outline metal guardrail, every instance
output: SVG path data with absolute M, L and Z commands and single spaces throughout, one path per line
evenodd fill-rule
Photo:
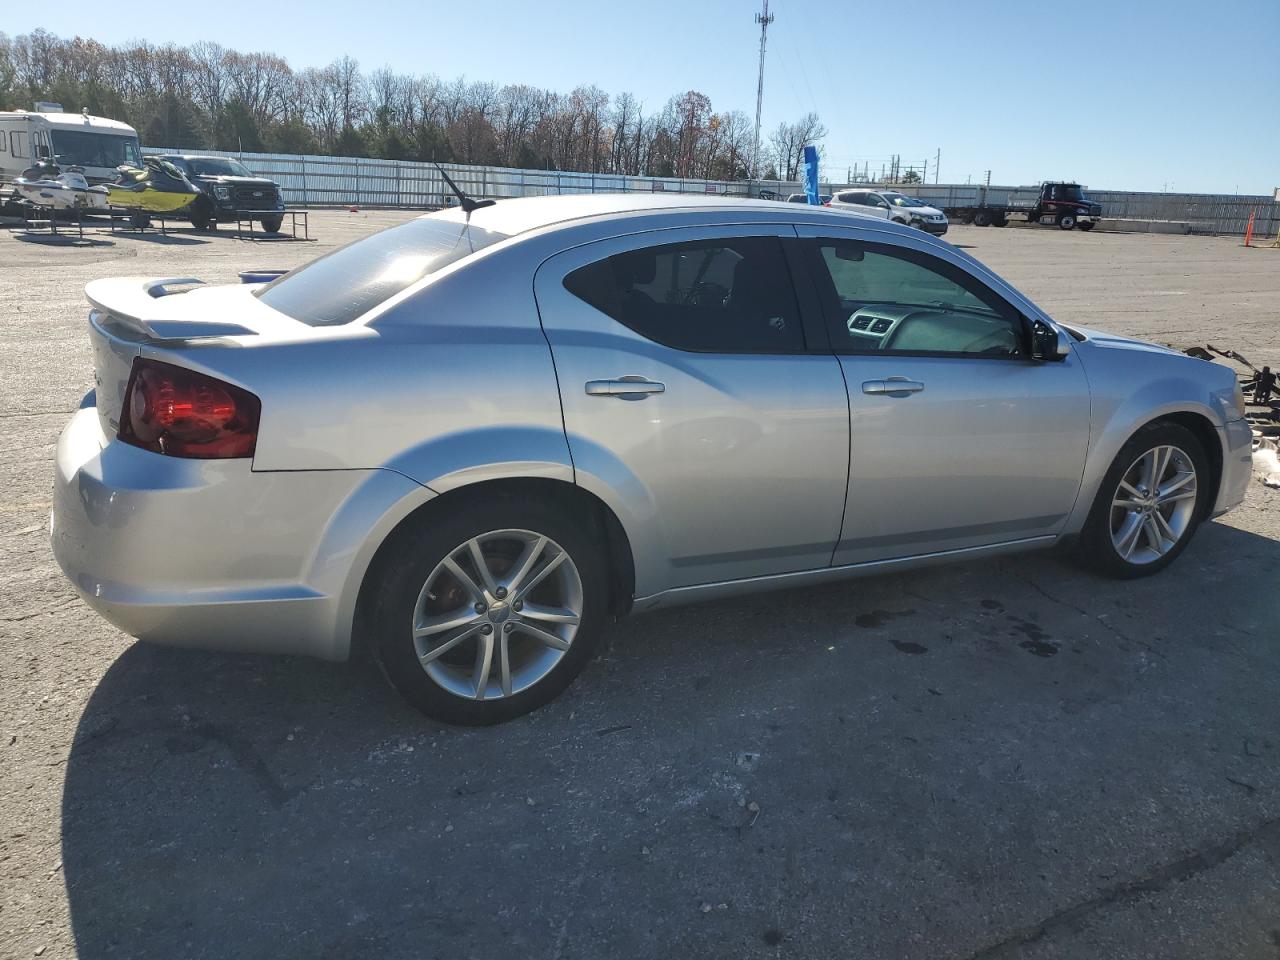
M 201 154 L 240 158 L 253 173 L 279 182 L 288 206 L 350 206 L 425 209 L 446 205 L 452 197 L 434 164 L 376 159 L 270 154 L 247 154 L 208 150 Z M 804 190 L 800 183 L 785 181 L 726 181 L 534 170 L 444 163 L 445 171 L 470 195 L 495 198 L 594 193 L 666 193 L 753 197 L 766 190 L 781 197 Z M 1193 233 L 1242 235 L 1251 213 L 1255 213 L 1255 234 L 1272 237 L 1280 228 L 1280 204 L 1270 197 L 1155 193 L 1088 189 L 1087 196 L 1103 204 L 1103 217 L 1189 222 Z M 957 207 L 974 201 L 981 187 L 974 185 L 900 185 L 892 188 Z M 986 189 L 994 200 L 998 194 L 1038 193 L 1037 187 L 992 186 Z M 192 152 L 181 149 L 146 147 L 146 154 Z M 843 188 L 844 184 L 822 184 L 819 192 L 830 193 Z

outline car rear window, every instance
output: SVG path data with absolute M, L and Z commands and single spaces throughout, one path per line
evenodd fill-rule
M 274 280 L 257 291 L 257 296 L 270 307 L 311 326 L 341 325 L 353 321 L 421 279 L 481 249 L 507 238 L 504 234 L 484 230 L 461 221 L 426 217 L 394 227 L 340 248 Z

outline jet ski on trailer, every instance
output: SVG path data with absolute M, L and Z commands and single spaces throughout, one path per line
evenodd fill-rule
M 69 166 L 64 170 L 53 160 L 41 159 L 13 180 L 13 185 L 18 196 L 34 206 L 56 210 L 74 210 L 83 211 L 106 210 L 108 206 L 108 190 L 102 186 L 90 186 L 85 176 L 84 168 L 79 166 Z
M 135 225 L 144 226 L 149 223 L 148 213 L 171 213 L 185 208 L 199 196 L 200 192 L 172 162 L 155 157 L 146 157 L 142 167 L 120 166 L 117 180 L 104 185 L 107 192 L 107 203 L 111 206 L 135 211 L 132 218 Z

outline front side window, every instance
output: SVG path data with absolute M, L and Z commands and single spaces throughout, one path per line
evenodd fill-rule
M 1014 359 L 1023 355 L 1022 319 L 1017 311 L 976 280 L 955 267 L 929 255 L 888 245 L 839 240 L 814 240 L 810 250 L 835 349 L 840 352 L 910 354 L 959 354 Z
M 490 245 L 507 238 L 503 234 L 484 230 L 455 220 L 423 217 L 348 244 L 268 283 L 255 293 L 265 304 L 312 327 L 350 323 L 423 278 Z
M 774 236 L 707 240 L 656 246 L 622 253 L 574 270 L 563 281 L 567 291 L 646 338 L 681 350 L 718 353 L 789 353 L 804 350 L 804 340 L 794 290 L 780 240 Z
M 25 158 L 27 154 L 26 149 L 27 134 L 23 131 L 11 131 L 9 136 L 10 144 L 10 151 L 15 158 Z

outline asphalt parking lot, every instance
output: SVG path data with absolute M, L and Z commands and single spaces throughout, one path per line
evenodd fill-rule
M 362 656 L 345 665 L 176 651 L 137 644 L 89 612 L 62 579 L 46 545 L 55 436 L 93 379 L 82 290 L 88 280 L 119 274 L 188 275 L 226 282 L 247 267 L 289 267 L 407 214 L 313 213 L 311 242 L 246 243 L 181 231 L 167 238 L 100 238 L 85 247 L 27 241 L 0 229 L 0 705 L 0 957 L 479 957 L 1280 958 L 1280 493 L 1254 482 L 1242 509 L 1206 527 L 1170 571 L 1137 583 L 1101 581 L 1052 554 L 1017 557 L 654 613 L 622 621 L 579 682 L 550 707 L 501 728 L 452 730 L 426 721 L 403 704 Z M 956 227 L 949 235 L 1064 320 L 1181 345 L 1210 342 L 1280 367 L 1280 251 L 1246 250 L 1234 239 Z

